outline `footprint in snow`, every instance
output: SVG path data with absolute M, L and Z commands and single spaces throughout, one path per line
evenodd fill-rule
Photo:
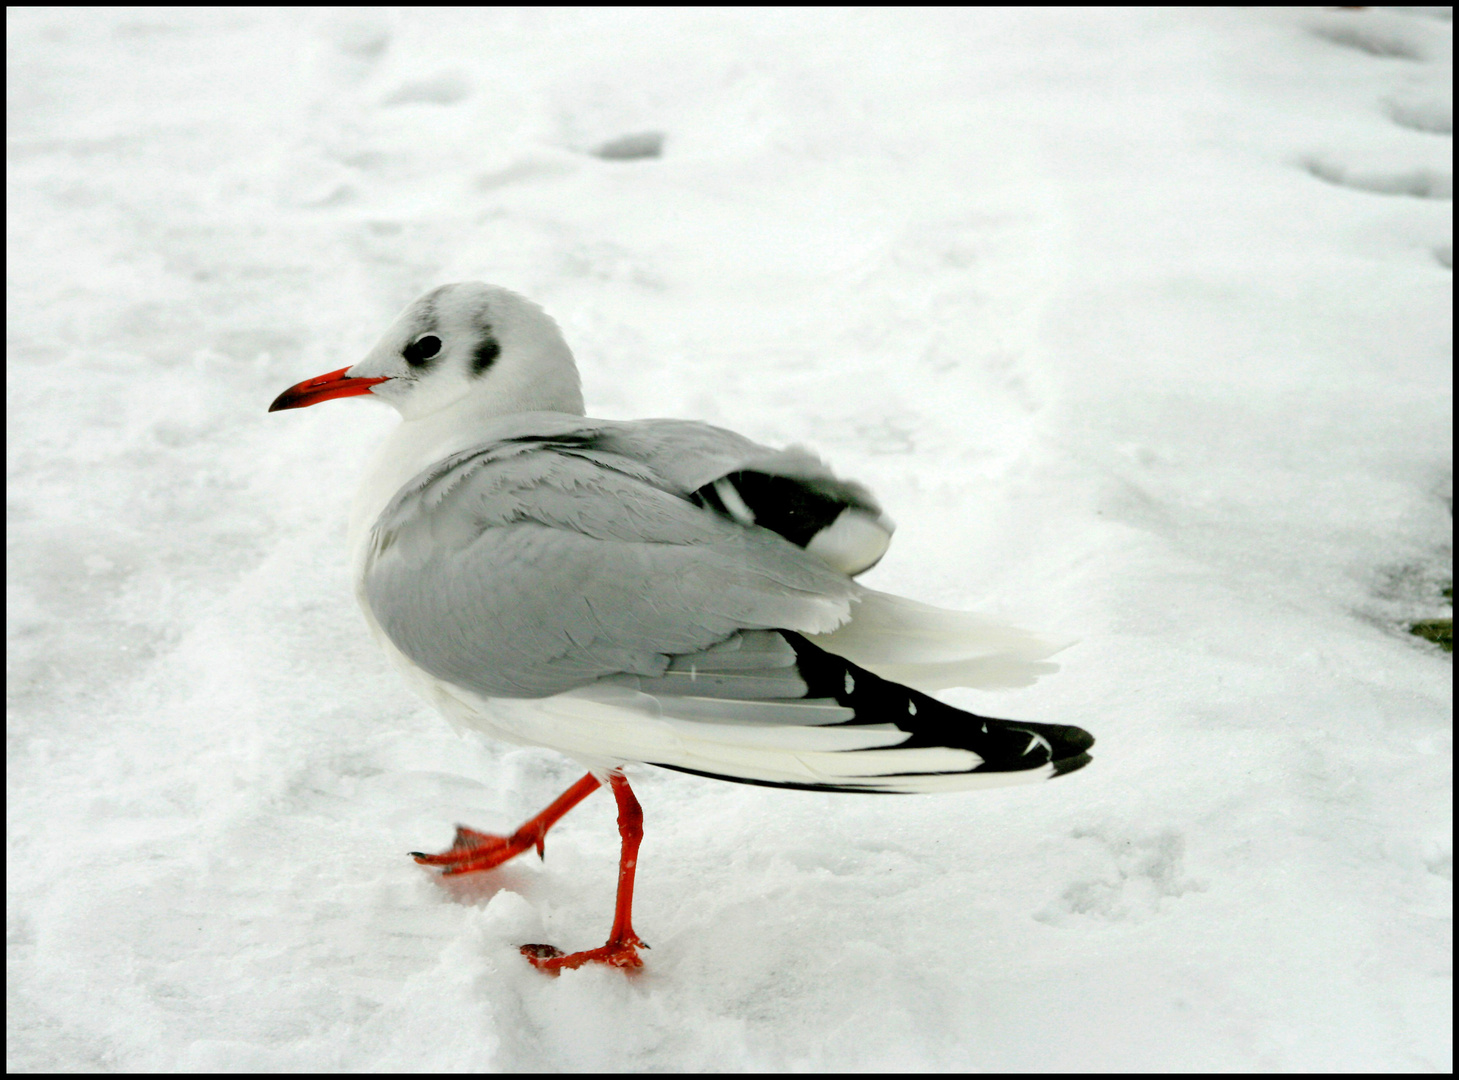
M 458 72 L 450 72 L 430 79 L 404 84 L 385 97 L 380 104 L 387 107 L 416 104 L 453 105 L 463 100 L 471 93 L 471 85 L 464 75 Z
M 476 180 L 477 189 L 488 191 L 520 183 L 558 177 L 575 171 L 577 166 L 569 159 L 559 155 L 534 154 L 499 169 L 482 174 Z M 601 159 L 613 161 L 634 161 L 661 157 L 665 138 L 663 132 L 649 131 L 620 136 L 602 143 L 586 152 Z
M 328 26 L 324 30 L 325 47 L 320 50 L 317 59 L 323 79 L 327 84 L 350 86 L 364 82 L 374 72 L 391 44 L 391 34 L 387 28 L 367 22 L 347 21 Z
M 1359 22 L 1323 22 L 1309 27 L 1314 36 L 1336 45 L 1358 51 L 1374 57 L 1418 61 L 1427 59 L 1425 51 L 1415 36 L 1391 26 L 1381 27 Z
M 1389 102 L 1386 109 L 1387 114 L 1396 125 L 1416 131 L 1442 135 L 1452 135 L 1452 101 L 1428 100 L 1427 101 Z
M 388 48 L 391 38 L 389 30 L 383 27 L 366 23 L 355 22 L 340 25 L 334 28 L 331 34 L 334 46 L 340 54 L 355 60 L 372 64 L 380 59 Z
M 665 138 L 663 132 L 649 131 L 624 135 L 603 143 L 591 151 L 593 155 L 606 160 L 637 160 L 661 157 Z
M 1145 836 L 1125 836 L 1108 829 L 1079 829 L 1070 834 L 1074 840 L 1086 842 L 1087 873 L 1070 884 L 1059 897 L 1033 916 L 1036 920 L 1051 925 L 1062 925 L 1082 916 L 1109 922 L 1141 921 L 1158 913 L 1166 900 L 1205 890 L 1207 886 L 1187 876 L 1184 869 L 1185 840 L 1179 832 L 1169 829 Z
M 1416 197 L 1444 200 L 1452 199 L 1452 173 L 1423 168 L 1395 171 L 1349 168 L 1324 158 L 1312 157 L 1303 163 L 1307 171 L 1318 178 L 1335 185 L 1378 194 L 1405 195 Z
M 1452 172 L 1431 166 L 1394 170 L 1346 165 L 1318 155 L 1302 160 L 1302 167 L 1314 176 L 1330 184 L 1364 192 L 1452 201 Z M 1425 31 L 1418 23 L 1378 22 L 1371 17 L 1359 19 L 1343 15 L 1342 21 L 1330 20 L 1308 26 L 1313 35 L 1331 43 L 1375 57 L 1417 62 L 1431 59 L 1423 37 Z M 1452 136 L 1452 101 L 1439 97 L 1386 101 L 1385 113 L 1396 126 L 1426 134 Z M 1439 265 L 1452 269 L 1452 244 L 1439 244 L 1431 250 Z

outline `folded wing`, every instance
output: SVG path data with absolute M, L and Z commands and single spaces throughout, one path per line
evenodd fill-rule
M 1079 728 L 999 720 L 964 712 L 891 679 L 929 686 L 1030 680 L 1054 646 L 980 617 L 931 608 L 860 588 L 816 551 L 814 539 L 849 511 L 884 522 L 871 498 L 800 451 L 774 452 L 717 429 L 670 420 L 618 425 L 573 419 L 550 433 L 510 435 L 440 462 L 403 489 L 374 525 L 362 583 L 369 610 L 395 647 L 428 675 L 480 697 L 539 698 L 521 738 L 601 763 L 641 761 L 741 782 L 830 790 L 888 792 L 952 790 L 1045 779 L 1083 766 L 1093 740 Z
M 535 697 L 560 693 L 609 674 L 661 675 L 675 655 L 703 650 L 745 628 L 787 628 L 815 633 L 829 631 L 846 620 L 857 588 L 850 580 L 774 532 L 742 524 L 697 505 L 642 457 L 634 459 L 591 430 L 501 441 L 448 458 L 412 482 L 391 502 L 374 527 L 363 576 L 364 597 L 381 629 L 403 654 L 429 674 L 486 697 Z

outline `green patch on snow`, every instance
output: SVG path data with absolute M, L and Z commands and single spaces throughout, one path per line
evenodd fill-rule
M 1410 624 L 1409 629 L 1411 633 L 1439 645 L 1447 652 L 1452 652 L 1452 615 L 1451 617 L 1421 620 Z M 1452 582 L 1442 590 L 1443 597 L 1452 605 Z

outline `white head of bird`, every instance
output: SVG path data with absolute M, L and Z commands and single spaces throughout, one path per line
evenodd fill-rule
M 580 382 L 573 356 L 555 321 L 540 306 L 507 289 L 475 281 L 440 286 L 411 303 L 377 344 L 359 363 L 291 387 L 272 404 L 270 411 L 302 407 L 332 398 L 367 394 L 391 404 L 407 422 L 455 409 L 475 419 L 526 412 L 584 413 Z M 451 426 L 452 417 L 439 415 L 434 422 Z
M 380 447 L 358 492 L 351 517 L 352 547 L 358 548 L 368 525 L 405 482 L 428 466 L 480 441 L 483 426 L 495 418 L 514 414 L 548 412 L 583 416 L 585 411 L 575 360 L 557 324 L 540 306 L 505 288 L 476 281 L 439 286 L 410 304 L 371 351 L 359 363 L 291 386 L 273 402 L 269 411 L 300 408 L 338 397 L 368 396 L 392 405 L 404 419 Z

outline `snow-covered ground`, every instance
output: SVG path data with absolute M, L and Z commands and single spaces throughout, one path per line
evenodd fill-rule
M 1451 24 L 1446 9 L 1316 10 L 512 11 L 8 10 L 8 1067 L 12 1070 L 1089 1069 L 1440 1070 L 1451 1068 L 1450 659 L 1404 626 L 1439 614 L 1450 553 Z M 771 443 L 805 442 L 880 494 L 901 531 L 868 585 L 1078 638 L 1056 674 L 1016 693 L 949 691 L 948 699 L 995 714 L 1083 725 L 1099 737 L 1090 768 L 1049 785 L 940 797 L 877 798 L 774 791 L 643 769 L 632 775 L 647 813 L 635 924 L 654 949 L 641 976 L 594 968 L 550 979 L 528 968 L 514 943 L 600 944 L 611 914 L 617 844 L 611 800 L 598 794 L 553 830 L 546 856 L 446 885 L 404 855 L 446 845 L 453 823 L 509 830 L 578 775 L 557 755 L 458 736 L 383 666 L 354 607 L 341 549 L 354 478 L 395 414 L 359 400 L 268 416 L 280 389 L 358 359 L 404 304 L 432 285 L 471 277 L 511 286 L 546 305 L 577 350 L 592 415 L 704 418 Z M 660 156 L 594 153 L 628 135 L 643 150 Z

